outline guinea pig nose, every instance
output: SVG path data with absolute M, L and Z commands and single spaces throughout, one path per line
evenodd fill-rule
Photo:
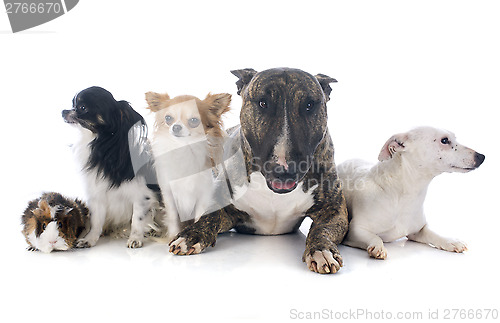
M 485 155 L 478 153 L 476 153 L 474 157 L 475 162 L 475 166 L 478 167 L 483 163 L 485 159 Z
M 182 130 L 182 126 L 181 126 L 177 124 L 175 125 L 173 125 L 172 130 L 174 133 L 178 133 Z

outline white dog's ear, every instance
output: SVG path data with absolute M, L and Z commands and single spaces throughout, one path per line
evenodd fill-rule
M 402 134 L 397 134 L 391 137 L 384 145 L 378 157 L 379 162 L 380 161 L 385 161 L 391 159 L 395 153 L 405 151 L 406 147 L 405 148 L 405 143 L 408 139 L 408 134 L 404 133 L 400 133 Z
M 169 95 L 167 93 L 161 94 L 153 92 L 147 92 L 145 95 L 146 100 L 148 104 L 148 109 L 149 109 L 154 112 L 161 110 L 162 106 L 161 107 L 162 102 L 166 101 L 170 99 Z

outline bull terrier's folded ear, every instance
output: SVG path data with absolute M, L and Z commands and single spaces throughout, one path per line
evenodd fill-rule
M 251 80 L 257 73 L 258 72 L 253 69 L 249 68 L 245 68 L 247 69 L 233 70 L 232 69 L 231 73 L 239 78 L 239 79 L 236 83 L 238 91 L 237 92 L 238 96 L 239 94 L 240 96 L 243 89 Z
M 163 102 L 170 99 L 169 95 L 167 93 L 161 94 L 153 92 L 147 92 L 145 95 L 146 100 L 148 104 L 148 109 L 149 109 L 154 112 L 158 111 L 162 109 L 162 102 Z
M 230 109 L 231 98 L 231 94 L 225 93 L 215 94 L 211 94 L 209 93 L 203 101 L 209 106 L 209 111 L 213 113 L 215 116 L 219 117 L 226 112 L 228 112 Z
M 405 151 L 406 147 L 405 148 L 405 143 L 408 139 L 408 134 L 406 133 L 400 133 L 402 134 L 397 134 L 391 137 L 384 145 L 378 157 L 379 162 L 380 161 L 385 161 L 390 159 L 393 158 L 394 154 L 398 152 L 401 152 Z
M 323 89 L 324 92 L 327 100 L 328 102 L 330 99 L 330 94 L 332 90 L 332 89 L 329 84 L 332 83 L 337 82 L 337 80 L 326 75 L 322 74 L 318 74 L 315 76 L 318 81 Z

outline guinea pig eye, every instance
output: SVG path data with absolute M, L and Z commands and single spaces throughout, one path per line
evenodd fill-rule
M 46 223 L 43 223 L 42 226 L 42 230 L 45 230 L 46 228 Z
M 63 224 L 62 221 L 58 221 L 58 228 L 62 228 Z
M 447 137 L 441 139 L 441 143 L 445 145 L 449 145 L 451 143 Z
M 188 125 L 192 128 L 197 128 L 200 123 L 200 119 L 193 117 L 188 120 Z
M 259 100 L 259 107 L 263 109 L 267 109 L 268 108 L 268 104 L 266 99 L 263 99 Z
M 165 123 L 166 121 L 167 125 L 171 125 L 172 124 L 174 120 L 172 116 L 168 115 L 165 116 Z

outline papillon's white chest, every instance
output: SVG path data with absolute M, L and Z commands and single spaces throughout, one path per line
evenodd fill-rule
M 288 233 L 293 231 L 299 221 L 305 216 L 305 212 L 314 204 L 313 192 L 318 185 L 313 186 L 306 192 L 303 191 L 301 183 L 291 192 L 283 194 L 277 194 L 270 190 L 267 185 L 264 176 L 259 172 L 255 172 L 250 175 L 250 183 L 245 186 L 235 187 L 235 191 L 233 205 L 238 209 L 247 213 L 252 217 L 252 221 L 244 225 L 256 229 L 255 234 L 270 235 L 274 235 Z

